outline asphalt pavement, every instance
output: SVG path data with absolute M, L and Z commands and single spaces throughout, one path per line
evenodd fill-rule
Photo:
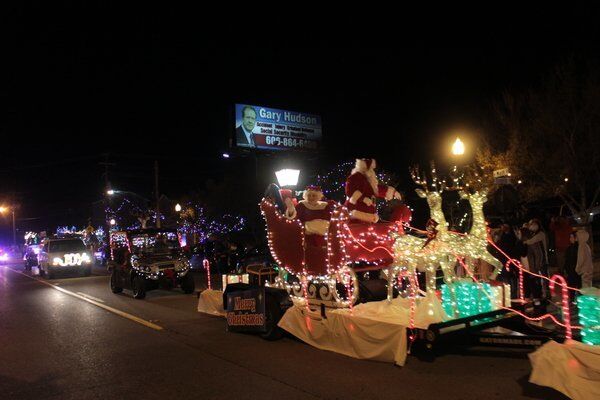
M 100 398 L 143 399 L 301 398 L 352 399 L 566 399 L 559 392 L 528 383 L 530 365 L 525 353 L 477 351 L 465 353 L 450 349 L 432 362 L 422 361 L 410 355 L 404 367 L 355 359 L 313 348 L 291 337 L 268 343 L 255 335 L 226 333 L 224 319 L 197 313 L 197 296 L 183 294 L 179 289 L 150 291 L 145 300 L 135 300 L 127 289 L 121 294 L 110 293 L 108 276 L 102 268 L 95 268 L 91 277 L 62 277 L 50 281 L 23 270 L 21 265 L 0 266 L 0 399 L 96 399 Z M 201 273 L 194 273 L 198 291 L 205 287 L 205 279 Z

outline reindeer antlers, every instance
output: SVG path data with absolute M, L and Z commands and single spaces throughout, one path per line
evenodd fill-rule
M 419 166 L 417 165 L 409 168 L 409 171 L 414 182 L 422 187 L 426 193 L 432 191 L 440 193 L 448 189 L 445 178 L 444 180 L 440 180 L 437 174 L 437 170 L 434 161 L 431 161 L 430 165 L 431 181 L 431 191 L 428 185 L 428 180 L 425 174 L 421 174 Z
M 409 167 L 409 171 L 411 175 L 412 180 L 418 185 L 422 186 L 427 193 L 428 189 L 428 185 L 427 178 L 426 176 L 421 177 L 420 169 L 418 165 L 413 165 L 415 166 Z
M 464 189 L 463 185 L 462 185 L 464 178 L 464 173 L 460 171 L 459 170 L 457 166 L 454 166 L 451 170 L 449 174 L 450 180 L 450 185 L 446 185 L 446 189 L 450 191 L 459 191 Z

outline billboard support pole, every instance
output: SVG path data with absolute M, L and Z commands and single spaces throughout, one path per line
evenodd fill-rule
M 158 167 L 158 162 L 159 161 L 155 160 L 154 168 L 155 176 L 155 186 L 156 208 L 156 227 L 159 228 L 161 227 L 160 210 L 160 199 L 159 188 Z

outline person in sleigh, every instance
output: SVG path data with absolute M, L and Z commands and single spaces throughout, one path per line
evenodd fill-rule
M 331 201 L 323 201 L 324 196 L 320 187 L 311 185 L 307 187 L 303 194 L 303 200 L 299 201 L 291 214 L 287 218 L 296 219 L 303 223 L 305 230 L 305 240 L 307 245 L 322 246 L 326 246 L 325 237 L 329 227 L 329 223 L 335 202 Z
M 356 159 L 356 164 L 345 184 L 345 193 L 347 197 L 344 205 L 347 207 L 350 213 L 350 223 L 360 222 L 375 223 L 379 221 L 376 206 L 376 198 L 381 198 L 387 201 L 394 199 L 401 199 L 400 193 L 390 186 L 379 184 L 375 170 L 377 162 L 373 159 Z

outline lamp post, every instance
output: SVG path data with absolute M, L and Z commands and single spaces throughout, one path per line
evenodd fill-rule
M 107 225 L 107 232 L 110 232 L 112 227 L 116 226 L 116 220 L 115 223 L 111 223 L 114 219 L 114 215 L 109 216 L 107 212 L 110 205 L 110 199 L 115 198 L 120 195 L 120 196 L 129 195 L 137 198 L 141 200 L 145 203 L 144 206 L 145 207 L 151 202 L 144 197 L 134 192 L 130 191 L 111 189 L 109 186 L 105 192 L 105 199 L 106 203 L 105 212 L 105 218 Z M 145 222 L 139 221 L 142 222 L 142 227 L 145 228 Z
M 452 154 L 456 156 L 460 156 L 464 155 L 465 149 L 464 143 L 462 142 L 460 138 L 457 137 L 455 141 L 452 146 Z
M 300 170 L 296 169 L 283 169 L 275 172 L 280 187 L 291 186 L 296 186 L 298 182 Z

